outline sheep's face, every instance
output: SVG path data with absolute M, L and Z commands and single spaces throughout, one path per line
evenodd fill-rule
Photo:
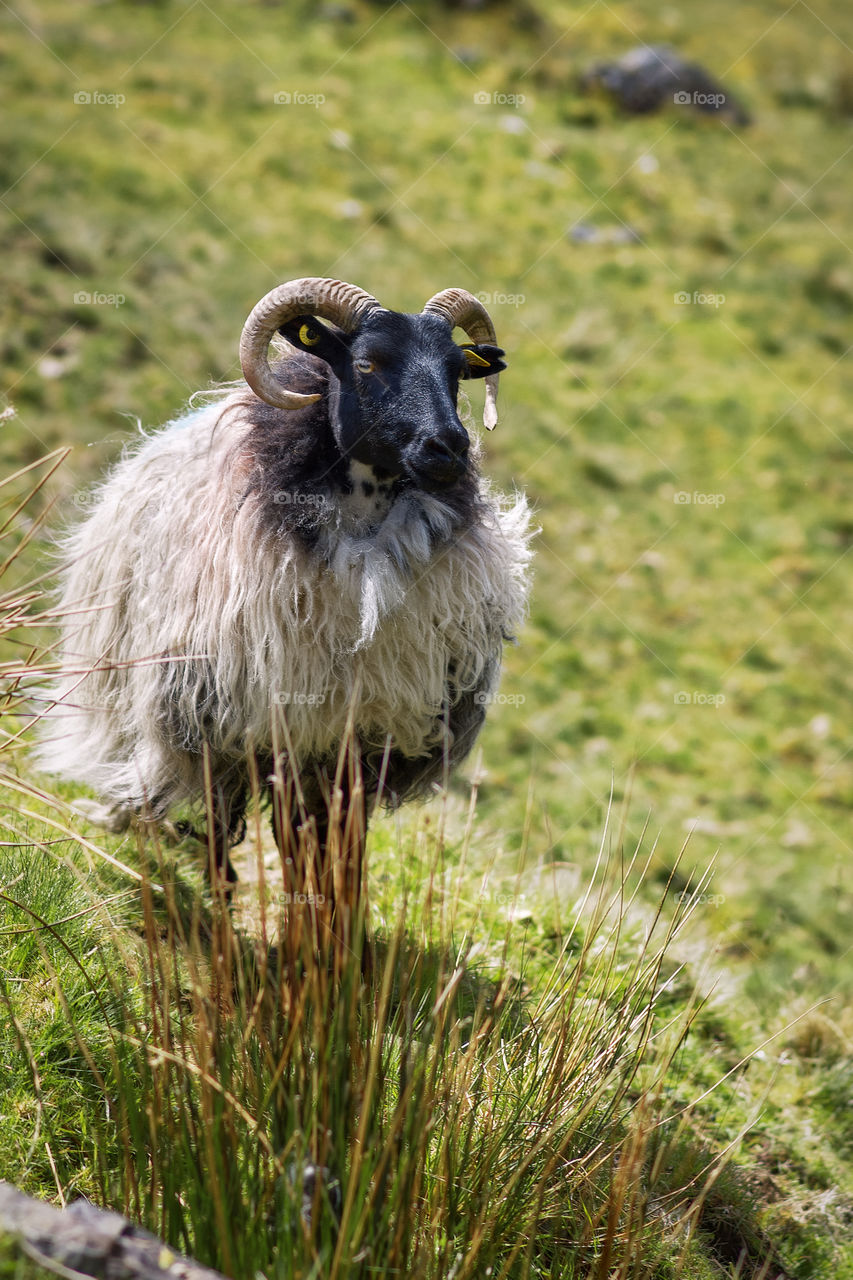
M 488 344 L 456 345 L 444 320 L 428 314 L 413 315 L 377 310 L 367 315 L 357 330 L 349 335 L 310 316 L 298 317 L 282 327 L 281 332 L 294 346 L 323 360 L 329 368 L 329 415 L 336 441 L 344 457 L 369 465 L 379 476 L 400 478 L 428 491 L 439 491 L 455 485 L 467 471 L 469 438 L 456 410 L 459 379 L 483 376 L 505 369 L 502 349 Z

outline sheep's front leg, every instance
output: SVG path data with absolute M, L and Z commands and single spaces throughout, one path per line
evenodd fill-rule
M 222 883 L 225 893 L 230 895 L 238 879 L 237 873 L 229 855 L 232 843 L 230 822 L 223 812 L 217 807 L 208 825 L 207 833 L 208 855 L 208 873 L 212 884 L 217 876 Z
M 321 884 L 331 903 L 331 913 L 342 925 L 347 936 L 352 936 L 352 927 L 363 897 L 364 856 L 367 824 L 366 796 L 363 783 L 361 753 L 356 744 L 341 754 L 335 774 L 320 812 L 314 814 L 317 825 L 321 864 Z
M 272 783 L 273 831 L 284 864 L 287 904 L 308 906 L 315 921 L 325 920 L 336 937 L 347 943 L 353 936 L 354 918 L 361 902 L 367 817 L 366 799 L 362 779 L 360 748 L 355 745 L 342 751 L 336 765 L 312 765 L 301 773 L 299 794 L 291 778 L 275 777 Z
M 230 857 L 231 848 L 245 837 L 245 813 L 248 802 L 248 795 L 245 783 L 241 780 L 224 778 L 217 781 L 207 780 L 206 787 L 207 827 L 206 835 L 203 839 L 208 851 L 207 869 L 211 884 L 220 883 L 226 896 L 230 896 L 238 879 L 237 873 Z

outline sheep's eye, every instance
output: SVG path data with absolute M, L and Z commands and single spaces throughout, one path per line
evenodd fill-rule
M 310 347 L 315 345 L 320 341 L 321 335 L 317 329 L 307 324 L 301 324 L 299 331 L 299 340 L 306 346 Z
M 367 374 L 373 373 L 376 367 L 374 362 L 372 360 L 365 358 L 360 358 L 355 360 L 355 367 L 360 373 Z

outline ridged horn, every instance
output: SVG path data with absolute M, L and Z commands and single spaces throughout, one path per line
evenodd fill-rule
M 256 304 L 245 323 L 240 342 L 240 359 L 245 380 L 257 396 L 275 407 L 294 410 L 316 402 L 321 395 L 306 395 L 287 390 L 275 376 L 269 364 L 268 349 L 272 338 L 283 324 L 299 315 L 315 315 L 330 321 L 346 332 L 351 332 L 368 312 L 381 306 L 378 300 L 357 286 L 336 279 L 309 277 L 283 283 L 268 293 Z
M 463 289 L 449 288 L 438 293 L 425 304 L 423 313 L 439 316 L 447 322 L 452 329 L 457 326 L 463 329 L 475 343 L 481 342 L 497 346 L 497 340 L 492 320 L 482 303 L 471 293 Z M 497 410 L 496 405 L 499 381 L 499 374 L 493 374 L 486 377 L 486 394 L 483 421 L 487 430 L 493 430 L 497 423 Z

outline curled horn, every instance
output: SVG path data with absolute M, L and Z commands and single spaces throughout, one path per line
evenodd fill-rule
M 494 346 L 498 345 L 493 323 L 483 304 L 472 294 L 466 290 L 451 288 L 442 291 L 429 300 L 423 308 L 423 313 L 439 316 L 448 322 L 452 329 L 457 326 L 463 329 L 475 343 L 483 342 Z M 499 380 L 498 373 L 486 376 L 486 395 L 483 421 L 486 428 L 491 431 L 497 424 L 497 413 L 496 404 Z
M 240 359 L 245 380 L 257 396 L 273 406 L 289 410 L 295 410 L 318 401 L 321 396 L 301 394 L 287 390 L 276 377 L 269 365 L 268 348 L 273 337 L 283 324 L 299 315 L 315 315 L 328 320 L 347 332 L 351 332 L 368 312 L 381 306 L 376 298 L 356 286 L 336 279 L 310 277 L 292 280 L 278 286 L 267 294 L 256 304 L 245 323 L 240 342 Z

